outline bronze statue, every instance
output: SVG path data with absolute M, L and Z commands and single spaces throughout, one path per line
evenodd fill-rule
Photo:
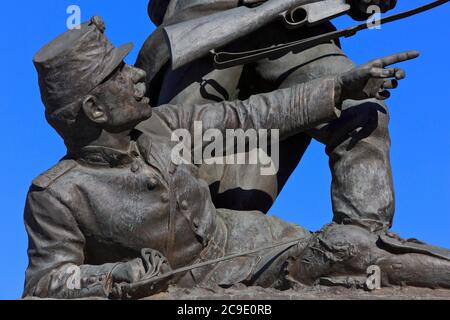
M 175 164 L 170 157 L 174 142 L 165 134 L 148 133 L 138 129 L 144 120 L 146 128 L 159 128 L 160 132 L 182 128 L 192 130 L 193 121 L 203 120 L 204 129 L 213 128 L 223 131 L 229 128 L 277 128 L 283 140 L 325 123 L 332 123 L 336 126 L 346 118 L 346 101 L 387 97 L 387 90 L 393 88 L 405 75 L 403 69 L 388 67 L 392 64 L 416 58 L 419 52 L 412 51 L 372 61 L 360 67 L 349 68 L 346 72 L 326 76 L 241 100 L 187 105 L 165 105 L 152 110 L 145 95 L 145 72 L 122 62 L 132 45 L 115 48 L 104 35 L 105 26 L 101 18 L 95 16 L 78 30 L 68 31 L 47 45 L 34 57 L 47 121 L 61 135 L 67 147 L 67 155 L 55 166 L 34 180 L 27 196 L 25 219 L 29 240 L 29 266 L 27 270 L 24 297 L 59 298 L 140 298 L 165 290 L 169 284 L 185 287 L 200 286 L 229 286 L 239 283 L 284 289 L 300 284 L 310 285 L 327 278 L 340 283 L 342 277 L 358 279 L 370 265 L 377 264 L 382 269 L 382 285 L 408 285 L 450 289 L 450 251 L 411 240 L 405 241 L 383 230 L 374 233 L 361 226 L 334 223 L 313 234 L 300 227 L 254 211 L 237 211 L 217 208 L 213 203 L 208 185 L 200 176 L 199 168 L 192 164 Z M 350 113 L 365 116 L 365 107 L 355 107 Z

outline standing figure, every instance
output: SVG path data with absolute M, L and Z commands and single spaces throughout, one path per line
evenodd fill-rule
M 377 99 L 344 101 L 342 117 L 295 135 L 279 144 L 279 169 L 277 175 L 260 175 L 260 165 L 203 165 L 201 169 L 202 177 L 209 183 L 215 206 L 240 210 L 257 210 L 267 212 L 301 159 L 313 137 L 325 145 L 332 177 L 331 193 L 334 216 L 333 221 L 337 223 L 359 225 L 373 231 L 391 228 L 394 212 L 394 192 L 390 161 L 389 112 L 384 102 Z M 165 42 L 162 27 L 219 12 L 242 5 L 250 6 L 265 2 L 260 0 L 150 0 L 149 13 L 152 20 L 158 27 L 145 43 L 135 65 L 148 73 L 147 85 L 149 97 L 153 106 L 169 103 L 187 105 L 238 99 L 245 100 L 251 95 L 270 91 L 349 71 L 356 66 L 342 51 L 337 41 L 327 42 L 300 52 L 291 52 L 272 59 L 267 59 L 241 66 L 220 70 L 215 69 L 211 57 L 207 56 L 175 70 L 171 70 L 169 50 Z M 281 21 L 275 21 L 261 29 L 230 44 L 225 51 L 246 51 L 289 42 L 329 32 L 336 29 L 329 21 L 315 26 L 305 26 L 299 29 L 289 30 Z M 385 0 L 351 1 L 351 16 L 359 20 L 367 18 L 366 10 L 371 4 L 379 5 L 384 12 L 394 7 L 397 1 Z M 144 122 L 140 127 L 144 131 L 154 132 L 154 127 Z

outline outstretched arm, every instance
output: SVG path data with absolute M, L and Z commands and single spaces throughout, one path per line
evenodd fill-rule
M 210 129 L 216 129 L 224 134 L 227 129 L 257 130 L 262 129 L 279 129 L 281 138 L 286 137 L 328 121 L 335 119 L 339 116 L 340 112 L 336 106 L 335 92 L 336 80 L 331 77 L 326 79 L 321 79 L 268 93 L 255 95 L 244 101 L 226 101 L 201 105 L 166 105 L 155 109 L 155 113 L 171 131 L 178 129 L 186 129 L 193 135 L 195 125 L 201 123 L 203 132 Z
M 397 88 L 398 80 L 405 78 L 405 72 L 398 68 L 385 68 L 392 64 L 416 58 L 420 54 L 415 51 L 409 51 L 374 60 L 343 74 L 332 77 L 318 79 L 289 88 L 274 91 L 270 93 L 255 95 L 244 101 L 226 101 L 218 103 L 190 106 L 182 106 L 167 105 L 157 108 L 155 112 L 169 130 L 186 129 L 194 136 L 194 125 L 200 123 L 204 134 L 207 129 L 216 129 L 224 133 L 228 129 L 256 129 L 279 129 L 281 139 L 285 138 L 320 124 L 326 123 L 339 117 L 342 104 L 346 99 L 361 100 L 370 98 L 385 99 L 389 97 L 389 89 Z

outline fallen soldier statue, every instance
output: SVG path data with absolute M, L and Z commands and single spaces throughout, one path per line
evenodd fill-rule
M 47 45 L 34 57 L 47 121 L 61 135 L 67 147 L 67 155 L 55 166 L 35 179 L 28 193 L 25 211 L 25 221 L 29 239 L 29 263 L 23 297 L 56 298 L 91 298 L 138 299 L 166 290 L 169 285 L 184 287 L 228 287 L 238 284 L 285 289 L 301 285 L 316 285 L 324 279 L 335 285 L 363 284 L 368 267 L 376 265 L 381 269 L 381 286 L 411 286 L 435 288 L 450 288 L 450 251 L 414 240 L 404 240 L 384 229 L 375 231 L 358 224 L 329 224 L 316 233 L 256 211 L 238 211 L 216 208 L 213 204 L 207 183 L 200 179 L 196 165 L 186 163 L 177 164 L 172 161 L 171 153 L 174 143 L 169 136 L 150 135 L 138 128 L 142 121 L 152 119 L 154 125 L 168 128 L 193 130 L 193 123 L 201 120 L 204 130 L 213 128 L 223 132 L 227 129 L 279 129 L 281 140 L 307 129 L 343 116 L 342 101 L 349 99 L 358 100 L 372 98 L 385 99 L 405 74 L 402 69 L 388 67 L 393 64 L 416 58 L 419 53 L 412 51 L 374 60 L 350 71 L 267 93 L 251 96 L 248 100 L 185 106 L 167 105 L 152 110 L 145 95 L 145 72 L 122 62 L 132 45 L 115 48 L 104 35 L 105 26 L 101 18 L 93 17 L 78 30 L 69 30 Z

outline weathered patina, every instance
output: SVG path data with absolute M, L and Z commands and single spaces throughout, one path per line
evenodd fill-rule
M 386 90 L 395 87 L 396 81 L 404 78 L 404 71 L 388 65 L 418 57 L 418 52 L 413 51 L 378 59 L 344 73 L 320 78 L 242 100 L 186 105 L 165 105 L 153 110 L 145 97 L 145 72 L 122 62 L 131 45 L 115 48 L 104 35 L 105 26 L 101 18 L 95 16 L 78 30 L 68 31 L 44 47 L 34 58 L 47 119 L 63 138 L 67 148 L 67 156 L 55 166 L 34 180 L 28 194 L 25 212 L 25 221 L 29 239 L 29 259 L 24 297 L 59 298 L 141 298 L 166 289 L 169 284 L 185 287 L 202 286 L 231 286 L 239 283 L 284 289 L 300 284 L 313 284 L 326 278 L 328 282 L 341 283 L 344 276 L 356 283 L 370 265 L 379 264 L 383 272 L 383 285 L 412 285 L 436 288 L 450 288 L 449 251 L 414 241 L 403 240 L 381 229 L 376 234 L 361 226 L 332 224 L 313 234 L 302 228 L 256 211 L 237 211 L 215 208 L 208 185 L 200 176 L 199 167 L 189 163 L 175 164 L 171 159 L 172 142 L 168 133 L 180 127 L 191 131 L 195 120 L 203 120 L 204 129 L 213 128 L 224 132 L 227 128 L 280 129 L 280 137 L 284 139 L 315 126 L 344 117 L 343 104 L 347 99 L 387 98 Z M 295 243 L 197 268 L 151 283 L 151 279 L 169 273 L 174 269 L 185 267 L 297 238 Z M 158 128 L 159 134 L 138 129 L 144 120 L 146 127 Z M 126 289 L 144 281 L 150 284 L 133 291 Z

